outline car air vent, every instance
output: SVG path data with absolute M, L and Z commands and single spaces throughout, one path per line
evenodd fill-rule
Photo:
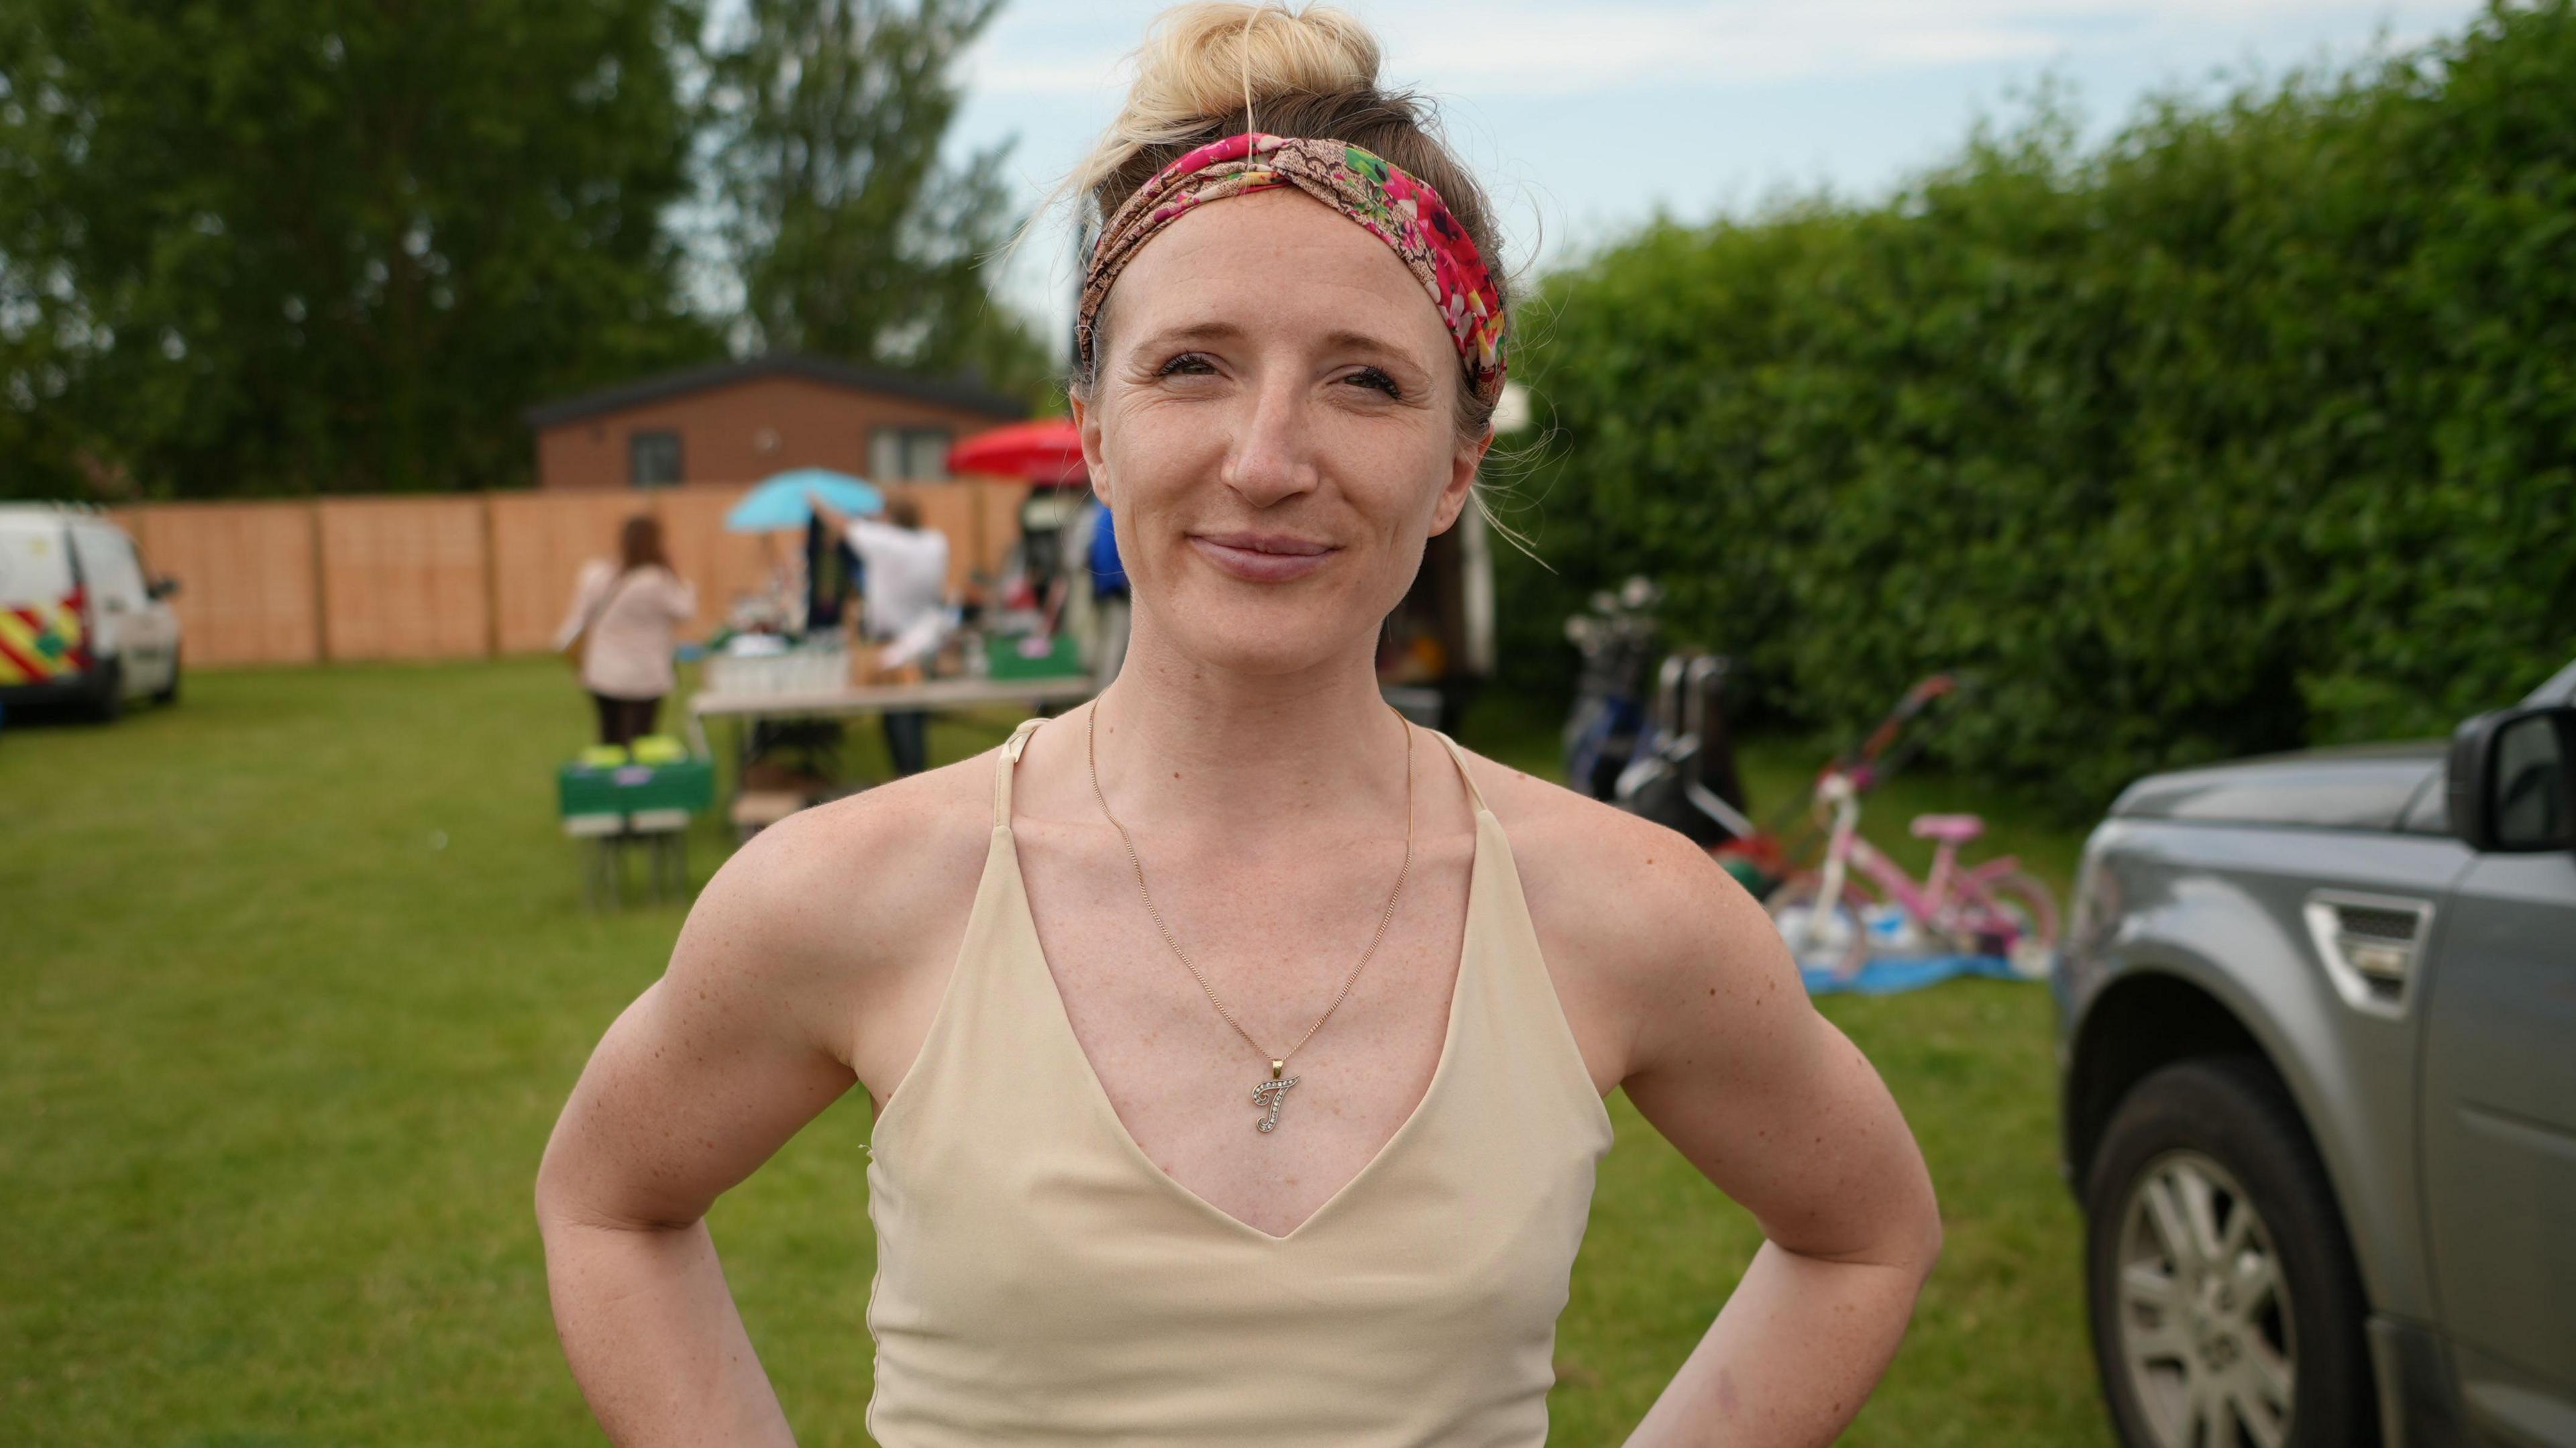
M 2348 904 L 2335 906 L 2341 930 L 2345 934 L 2404 944 L 2413 941 L 2421 921 L 2415 912 Z
M 2394 1018 L 2404 1014 L 2432 909 L 2431 901 L 2320 890 L 2309 897 L 2303 913 L 2325 972 L 2347 1004 L 2362 1012 Z

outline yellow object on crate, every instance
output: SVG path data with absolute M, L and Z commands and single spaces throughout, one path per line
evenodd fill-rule
M 676 763 L 689 757 L 686 746 L 676 737 L 658 734 L 640 737 L 632 743 L 633 762 L 650 765 Z

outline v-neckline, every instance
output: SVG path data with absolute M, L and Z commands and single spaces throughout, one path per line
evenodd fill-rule
M 1455 1058 L 1467 972 L 1475 963 L 1468 944 L 1486 887 L 1488 810 L 1471 799 L 1476 826 L 1468 895 L 1440 1053 L 1422 1095 L 1395 1130 L 1357 1172 L 1285 1234 L 1273 1234 L 1225 1211 L 1174 1177 L 1146 1152 L 1123 1121 L 1072 1025 L 1070 1015 L 1037 929 L 1019 858 L 1016 830 L 1006 822 L 996 827 L 1005 835 L 1012 867 L 1014 904 L 1035 950 L 1052 1005 L 1051 1020 L 1080 1070 L 1090 1100 L 1111 1134 L 1138 1166 L 1172 1193 L 1227 1228 L 1265 1244 L 1282 1246 L 1295 1242 L 1372 1177 L 1417 1128 L 1439 1092 Z

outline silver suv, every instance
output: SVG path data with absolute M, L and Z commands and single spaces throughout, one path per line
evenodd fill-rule
M 2477 717 L 2443 742 L 2314 752 L 2154 776 L 2129 787 L 2087 844 L 2065 952 L 2058 966 L 2065 1166 L 2085 1210 L 2088 1307 L 2103 1388 L 2120 1435 L 2137 1448 L 2491 1444 L 2576 1445 L 2576 792 L 2576 664 L 2514 708 Z

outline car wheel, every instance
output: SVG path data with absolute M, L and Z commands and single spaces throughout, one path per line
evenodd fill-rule
M 2366 1303 L 2325 1172 L 2291 1102 L 2263 1062 L 2238 1055 L 2181 1062 L 2150 1074 L 2122 1100 L 2105 1131 L 2086 1190 L 2088 1307 L 2102 1384 L 2117 1428 L 2129 1448 L 2336 1448 L 2379 1441 L 2364 1331 Z
M 155 702 L 164 705 L 176 704 L 180 696 L 182 659 L 174 649 L 169 675 L 166 684 L 153 695 Z
M 89 719 L 101 724 L 114 723 L 121 715 L 125 704 L 121 661 L 111 659 L 100 663 L 92 693 L 85 706 Z

